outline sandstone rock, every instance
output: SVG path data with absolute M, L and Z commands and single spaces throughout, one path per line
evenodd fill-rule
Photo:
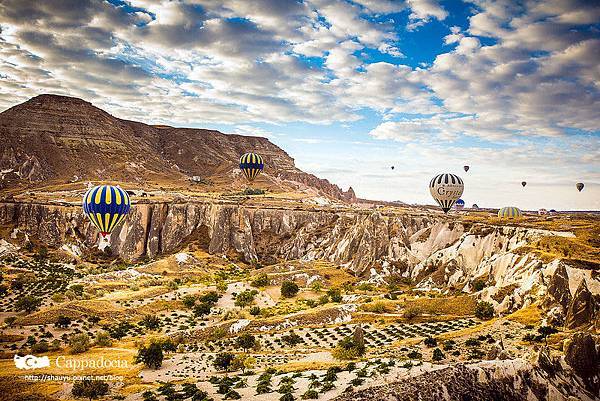
M 571 301 L 571 294 L 569 288 L 569 277 L 565 265 L 561 263 L 552 276 L 549 282 L 547 291 L 548 297 L 547 304 L 557 303 L 561 306 L 563 311 L 566 311 Z
M 565 326 L 568 328 L 576 328 L 585 324 L 592 322 L 595 315 L 597 305 L 593 296 L 587 287 L 585 280 L 582 280 L 574 295 L 567 309 Z
M 600 374 L 600 357 L 594 337 L 588 333 L 579 332 L 574 334 L 572 339 L 566 341 L 564 346 L 565 360 L 573 369 L 578 374 L 583 377 L 591 377 Z

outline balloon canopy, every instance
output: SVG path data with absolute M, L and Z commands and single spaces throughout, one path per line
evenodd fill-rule
M 578 183 L 576 184 L 576 188 L 577 188 L 580 193 L 584 187 L 584 184 L 582 183 Z
M 108 185 L 100 185 L 92 188 L 87 191 L 83 198 L 82 204 L 84 212 L 90 220 L 100 231 L 103 237 L 107 235 L 124 220 L 131 207 L 129 195 L 120 187 Z
M 522 217 L 522 213 L 520 209 L 519 208 L 510 206 L 511 207 L 505 207 L 501 208 L 498 212 L 498 217 L 503 218 L 517 218 Z
M 456 175 L 448 173 L 436 175 L 430 182 L 429 188 L 432 196 L 440 206 L 446 214 L 458 199 L 459 199 L 463 192 L 464 188 L 464 184 L 461 178 Z
M 249 182 L 252 182 L 264 168 L 264 164 L 263 160 L 261 156 L 255 153 L 246 153 L 240 157 L 240 162 L 239 167 Z

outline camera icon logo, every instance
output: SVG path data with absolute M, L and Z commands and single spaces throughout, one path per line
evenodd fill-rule
M 22 357 L 15 354 L 14 359 L 15 366 L 19 369 L 34 369 L 48 367 L 50 366 L 50 362 L 48 356 L 37 357 L 33 355 L 27 355 Z

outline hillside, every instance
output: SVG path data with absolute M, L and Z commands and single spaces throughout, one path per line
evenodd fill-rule
M 347 193 L 327 181 L 303 172 L 295 167 L 293 158 L 266 138 L 225 134 L 212 130 L 155 126 L 119 119 L 81 99 L 54 95 L 40 95 L 0 113 L 0 136 L 4 139 L 0 145 L 0 188 L 33 187 L 55 183 L 94 181 L 110 181 L 126 183 L 130 186 L 154 186 L 183 187 L 189 185 L 192 176 L 200 177 L 208 192 L 242 188 L 246 184 L 236 172 L 239 156 L 248 151 L 259 152 L 265 160 L 265 173 L 258 181 L 258 187 L 275 191 L 308 191 L 340 200 L 354 200 L 353 191 Z

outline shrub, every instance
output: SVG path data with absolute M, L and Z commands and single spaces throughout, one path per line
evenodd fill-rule
M 96 333 L 96 343 L 98 346 L 107 347 L 112 346 L 112 340 L 108 332 L 103 330 L 101 330 Z
M 254 347 L 256 344 L 256 340 L 254 336 L 250 334 L 246 333 L 241 335 L 236 339 L 236 345 L 241 348 L 245 351 L 249 349 Z
M 251 282 L 251 285 L 255 287 L 265 287 L 269 285 L 270 283 L 270 279 L 269 279 L 267 274 L 263 273 L 254 278 Z
M 210 314 L 213 304 L 211 303 L 206 302 L 202 302 L 200 303 L 195 305 L 193 309 L 193 314 L 197 317 L 201 317 Z
M 494 309 L 492 304 L 488 302 L 484 301 L 481 301 L 477 303 L 475 310 L 475 316 L 480 319 L 487 320 L 491 319 L 494 315 Z
M 421 315 L 422 313 L 421 309 L 417 307 L 409 307 L 404 310 L 403 317 L 408 320 L 411 320 Z
M 249 313 L 253 316 L 258 316 L 261 312 L 261 311 L 260 307 L 256 306 L 254 306 L 250 308 Z
M 141 322 L 142 325 L 151 330 L 157 329 L 160 325 L 160 320 L 157 316 L 153 315 L 145 315 Z
M 438 348 L 435 348 L 433 352 L 433 358 L 432 356 L 433 361 L 439 361 L 444 359 L 445 357 L 442 351 Z
M 182 302 L 186 308 L 190 309 L 194 306 L 196 302 L 196 298 L 194 295 L 190 295 L 188 294 L 182 298 Z
M 332 288 L 327 291 L 327 294 L 330 298 L 332 302 L 338 303 L 342 302 L 342 297 L 340 289 L 336 289 Z
M 472 286 L 472 287 L 474 291 L 478 292 L 482 290 L 486 287 L 486 282 L 483 280 L 478 279 L 478 280 L 473 281 Z
M 55 323 L 54 322 L 55 327 L 60 328 L 67 328 L 71 323 L 71 319 L 68 317 L 61 315 L 57 318 L 57 319 Z
M 235 305 L 239 307 L 243 308 L 253 303 L 254 301 L 255 296 L 258 292 L 255 290 L 245 290 L 238 294 L 235 298 Z
M 320 394 L 316 391 L 312 389 L 310 389 L 306 391 L 306 392 L 302 394 L 301 398 L 304 399 L 318 399 L 319 395 Z
M 229 371 L 230 368 L 235 357 L 234 354 L 227 352 L 223 352 L 225 353 L 221 353 L 217 354 L 213 362 L 213 367 L 214 365 L 215 369 L 220 370 Z
M 353 336 L 348 336 L 340 341 L 336 347 L 333 352 L 333 356 L 338 359 L 355 359 L 365 354 L 366 347 L 355 340 Z
M 433 347 L 437 346 L 437 341 L 435 338 L 431 337 L 427 337 L 424 341 L 424 344 L 428 347 Z
M 72 396 L 79 398 L 87 398 L 90 400 L 98 398 L 108 393 L 109 387 L 107 383 L 103 381 L 99 380 L 85 380 L 81 381 L 76 381 L 73 386 L 72 391 Z
M 299 288 L 297 284 L 295 282 L 291 281 L 284 281 L 281 286 L 281 295 L 286 298 L 290 298 L 295 296 L 299 292 Z
M 79 334 L 74 334 L 69 338 L 70 352 L 74 354 L 82 353 L 86 351 L 91 347 L 91 343 L 90 338 L 86 333 L 81 333 Z
M 281 340 L 289 346 L 292 347 L 302 342 L 302 338 L 298 335 L 292 331 L 287 335 L 281 336 Z
M 34 296 L 29 295 L 19 298 L 15 304 L 15 307 L 17 311 L 23 310 L 29 313 L 33 312 L 34 310 L 38 309 L 42 302 L 40 298 Z
M 48 352 L 49 348 L 49 345 L 47 341 L 46 341 L 43 340 L 31 346 L 31 350 L 33 354 Z
M 157 342 L 152 342 L 148 347 L 142 346 L 138 349 L 138 353 L 135 358 L 135 363 L 142 363 L 147 367 L 156 369 L 160 367 L 164 358 L 163 351 L 161 344 Z

